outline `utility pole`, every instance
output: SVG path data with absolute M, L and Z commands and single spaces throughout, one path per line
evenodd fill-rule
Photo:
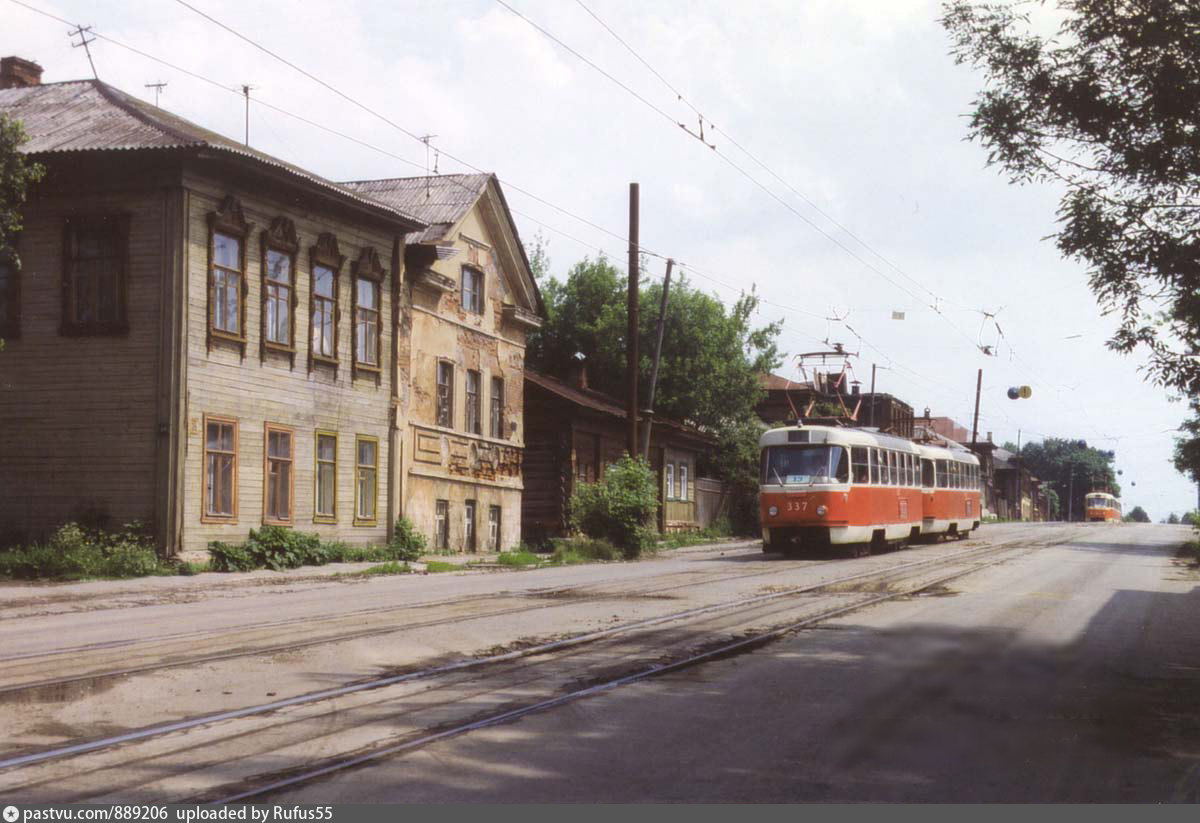
M 641 431 L 642 445 L 641 454 L 648 462 L 654 402 L 665 326 L 665 320 L 668 302 L 668 294 L 670 281 L 674 260 L 668 257 L 660 304 L 660 312 L 657 324 L 657 336 L 647 400 L 646 405 L 646 417 Z
M 982 378 L 982 368 L 978 369 L 977 384 L 971 441 L 974 445 L 977 441 L 979 412 Z
M 877 364 L 872 363 L 870 398 L 868 421 L 868 427 L 875 425 L 875 413 L 876 399 L 875 395 L 876 377 Z
M 1070 470 L 1068 498 L 1068 522 L 1073 522 L 1073 465 Z
M 627 410 L 628 424 L 627 451 L 631 457 L 638 455 L 638 366 L 639 362 L 638 343 L 638 334 L 639 220 L 639 184 L 633 181 L 629 188 L 629 233 L 628 266 L 627 329 Z

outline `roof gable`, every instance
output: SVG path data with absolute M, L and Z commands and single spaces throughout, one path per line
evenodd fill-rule
M 410 228 L 424 228 L 424 223 L 403 210 L 362 195 L 293 164 L 242 144 L 132 96 L 98 80 L 79 80 L 0 90 L 0 111 L 21 122 L 29 139 L 21 148 L 22 153 L 39 155 L 74 152 L 206 149 L 231 154 L 274 168 L 343 200 L 348 200 L 394 219 L 398 218 Z

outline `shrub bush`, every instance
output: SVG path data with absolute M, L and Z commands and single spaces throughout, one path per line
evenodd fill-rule
M 645 460 L 626 455 L 607 468 L 602 479 L 594 484 L 579 484 L 571 498 L 570 509 L 572 525 L 589 537 L 608 541 L 620 547 L 627 559 L 635 558 L 645 549 L 653 545 L 655 533 L 649 525 L 657 507 L 657 491 L 654 474 Z
M 401 517 L 396 521 L 392 538 L 387 547 L 389 559 L 405 562 L 415 562 L 426 552 L 426 541 L 424 535 L 416 531 L 415 527 L 407 517 Z
M 24 579 L 79 579 L 93 577 L 130 577 L 159 573 L 165 568 L 144 525 L 138 521 L 127 524 L 117 533 L 85 528 L 74 522 L 61 526 L 46 543 L 0 552 L 0 575 Z

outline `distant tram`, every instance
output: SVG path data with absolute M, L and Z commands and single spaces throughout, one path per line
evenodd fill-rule
M 1086 520 L 1090 522 L 1119 522 L 1121 518 L 1121 503 L 1119 499 L 1107 492 L 1090 492 L 1085 499 Z
M 790 553 L 840 546 L 853 557 L 913 540 L 945 536 L 963 538 L 980 525 L 981 501 L 978 458 L 970 452 L 918 444 L 901 438 L 861 429 L 802 425 L 772 429 L 761 436 L 760 508 L 764 550 Z

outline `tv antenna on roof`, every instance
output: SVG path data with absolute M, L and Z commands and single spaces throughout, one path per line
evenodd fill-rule
M 431 200 L 430 165 L 430 153 L 431 145 L 430 141 L 438 137 L 436 134 L 427 134 L 417 138 L 425 145 L 426 151 L 426 160 L 425 164 L 426 176 L 426 201 Z M 437 175 L 439 155 L 436 148 L 434 148 L 433 165 L 432 175 Z
M 77 25 L 76 28 L 68 33 L 72 40 L 72 48 L 83 47 L 88 58 L 95 79 L 98 80 L 98 75 L 90 51 L 89 44 L 95 41 L 95 36 L 89 36 L 92 26 L 87 26 Z M 73 38 L 78 36 L 81 42 L 77 43 L 73 42 Z
M 159 106 L 159 99 L 162 89 L 166 87 L 169 83 L 162 81 L 151 83 L 144 84 L 144 87 L 149 88 L 155 88 L 155 105 L 157 109 Z

